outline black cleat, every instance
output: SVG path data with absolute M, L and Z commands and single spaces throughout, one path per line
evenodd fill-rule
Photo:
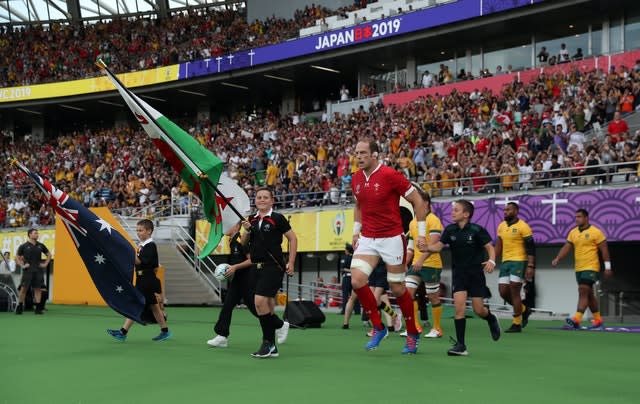
M 19 303 L 16 308 L 15 313 L 17 315 L 22 315 L 23 313 L 23 304 L 21 303 Z
M 262 358 L 277 357 L 279 356 L 277 348 L 274 343 L 264 340 L 259 350 L 251 354 L 252 357 L 258 358 Z
M 517 324 L 512 324 L 509 329 L 505 330 L 505 333 L 521 333 L 522 331 L 522 326 Z
M 450 356 L 467 356 L 468 352 L 465 345 L 456 341 L 455 339 L 451 338 L 449 339 L 454 343 L 453 347 L 448 350 L 447 353 Z
M 494 314 L 490 314 L 490 318 L 488 319 L 488 323 L 492 339 L 495 341 L 499 340 L 501 335 L 501 329 L 498 320 Z
M 343 324 L 342 327 L 342 329 L 349 329 L 349 324 Z

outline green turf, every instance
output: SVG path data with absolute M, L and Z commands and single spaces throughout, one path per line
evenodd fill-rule
M 534 321 L 519 335 L 507 334 L 498 342 L 491 342 L 485 321 L 468 319 L 467 342 L 470 355 L 466 357 L 448 357 L 445 352 L 449 347 L 448 336 L 454 332 L 452 319 L 444 319 L 445 337 L 437 340 L 422 339 L 418 356 L 400 356 L 403 338 L 391 335 L 377 351 L 365 352 L 365 329 L 355 317 L 349 330 L 340 330 L 341 316 L 329 313 L 322 329 L 291 330 L 288 342 L 281 346 L 279 358 L 264 360 L 253 359 L 248 355 L 258 348 L 260 335 L 257 321 L 245 310 L 235 310 L 230 345 L 227 349 L 209 348 L 204 342 L 212 336 L 212 325 L 220 309 L 206 308 L 169 308 L 169 324 L 174 334 L 173 340 L 157 343 L 150 341 L 159 331 L 157 326 L 134 326 L 125 344 L 112 340 L 105 332 L 105 328 L 118 328 L 122 321 L 114 312 L 103 308 L 52 305 L 44 316 L 0 313 L 0 403 L 246 403 L 490 403 L 636 403 L 640 401 L 639 335 L 557 331 L 542 329 L 559 323 Z M 509 320 L 501 320 L 504 329 Z

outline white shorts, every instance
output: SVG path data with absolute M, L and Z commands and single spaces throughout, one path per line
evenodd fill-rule
M 402 235 L 385 238 L 371 238 L 360 236 L 357 247 L 353 256 L 360 255 L 379 256 L 388 265 L 400 265 L 405 263 L 406 243 L 406 238 Z

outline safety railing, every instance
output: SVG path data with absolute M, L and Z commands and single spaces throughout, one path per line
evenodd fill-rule
M 221 289 L 221 283 L 214 276 L 214 272 L 216 265 L 215 261 L 209 255 L 203 259 L 198 258 L 198 250 L 195 241 L 187 231 L 183 227 L 176 225 L 172 225 L 172 241 L 178 250 L 196 272 L 215 293 L 220 295 Z

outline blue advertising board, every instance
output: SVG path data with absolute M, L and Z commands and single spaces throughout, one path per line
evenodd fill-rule
M 401 35 L 521 7 L 539 3 L 545 0 L 459 0 L 439 5 L 369 22 L 365 22 L 345 28 L 267 46 L 235 52 L 217 57 L 181 63 L 179 67 L 179 80 L 217 74 L 246 68 L 342 48 Z

